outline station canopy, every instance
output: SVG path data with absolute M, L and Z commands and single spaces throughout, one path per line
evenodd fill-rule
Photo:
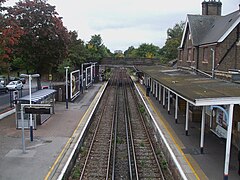
M 56 90 L 52 89 L 41 89 L 43 90 L 39 90 L 33 93 L 32 92 L 31 98 L 31 102 L 34 103 L 38 103 L 45 99 L 56 92 Z M 30 98 L 30 96 L 28 95 L 23 97 L 22 97 L 18 99 L 18 102 L 22 102 L 21 103 L 25 102 L 29 102 Z
M 240 104 L 240 84 L 234 83 L 227 81 L 217 79 L 213 79 L 205 76 L 198 75 L 192 72 L 180 69 L 174 69 L 169 67 L 159 66 L 136 66 L 137 70 L 142 72 L 168 89 L 173 93 L 179 96 L 190 103 L 196 106 L 220 105 L 235 104 Z

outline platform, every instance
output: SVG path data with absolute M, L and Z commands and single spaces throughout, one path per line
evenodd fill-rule
M 169 115 L 167 109 L 164 109 L 161 103 L 150 93 L 149 97 L 145 96 L 146 91 L 145 87 L 137 82 L 137 87 L 138 87 L 143 98 L 145 102 L 149 108 L 159 127 L 163 132 L 168 142 L 179 162 L 181 167 L 188 179 L 202 179 L 200 180 L 209 179 L 209 180 L 216 179 L 223 179 L 224 160 L 226 139 L 220 138 L 213 133 L 209 130 L 205 132 L 205 146 L 203 155 L 200 153 L 200 149 L 199 145 L 200 141 L 200 132 L 201 122 L 190 122 L 189 127 L 189 134 L 187 137 L 185 134 L 185 114 L 179 114 L 178 119 L 178 124 L 175 123 L 174 112 L 174 107 L 171 107 L 170 113 Z M 234 180 L 240 180 L 238 173 L 237 149 L 233 147 L 231 149 L 230 167 L 229 172 L 229 179 Z
M 93 84 L 81 97 L 73 103 L 69 103 L 69 109 L 65 109 L 65 103 L 56 103 L 55 113 L 47 122 L 37 128 L 34 132 L 34 141 L 30 143 L 29 136 L 29 132 L 27 129 L 25 134 L 26 138 L 26 154 L 22 154 L 21 134 L 21 130 L 16 130 L 14 114 L 0 120 L 0 180 L 18 179 L 22 180 L 39 179 L 56 179 L 63 176 L 64 170 L 69 162 L 69 158 L 81 136 L 84 128 L 92 111 L 104 87 L 102 84 Z M 185 135 L 184 127 L 185 119 L 184 114 L 179 114 L 178 123 L 175 123 L 173 109 L 168 113 L 151 93 L 149 97 L 145 96 L 145 89 L 144 85 L 136 84 L 155 120 L 158 127 L 162 132 L 178 162 L 187 179 L 199 179 L 203 180 L 208 179 L 223 179 L 225 140 L 218 137 L 210 131 L 205 132 L 205 145 L 204 154 L 200 153 L 199 143 L 200 135 L 200 123 L 190 122 L 189 136 Z M 237 173 L 238 168 L 237 163 L 237 152 L 235 148 L 231 148 L 231 154 L 229 179 L 234 180 L 240 179 Z
M 55 108 L 55 114 L 47 121 L 38 127 L 34 132 L 34 138 L 33 142 L 30 142 L 29 135 L 29 130 L 25 130 L 26 144 L 26 149 L 27 153 L 23 155 L 21 136 L 21 130 L 16 130 L 15 116 L 11 115 L 0 120 L 0 180 L 29 180 L 56 179 L 60 174 L 64 164 L 66 164 L 67 159 L 66 155 L 71 147 L 72 142 L 76 139 L 84 126 L 84 122 L 96 102 L 96 100 L 99 96 L 100 91 L 103 91 L 103 83 L 95 84 L 86 91 L 73 103 L 69 103 L 69 109 L 66 109 L 64 102 L 57 102 Z

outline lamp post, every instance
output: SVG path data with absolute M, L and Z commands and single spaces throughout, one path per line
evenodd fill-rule
M 81 64 L 81 89 L 83 95 L 83 64 Z
M 29 80 L 29 102 L 30 108 L 32 103 L 31 100 L 31 96 L 32 92 L 31 87 L 32 89 L 31 85 L 32 86 L 31 84 L 32 78 L 36 77 L 40 77 L 40 75 L 38 74 L 28 74 L 30 75 L 26 74 L 21 74 L 20 77 L 27 77 Z M 33 141 L 33 125 L 32 118 L 32 114 L 30 114 L 30 141 Z
M 69 66 L 65 67 L 64 67 L 66 71 L 66 109 L 68 109 L 68 72 Z

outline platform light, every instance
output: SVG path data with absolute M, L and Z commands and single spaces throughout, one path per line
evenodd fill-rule
M 66 74 L 65 77 L 66 75 L 66 84 L 65 82 L 66 88 L 66 109 L 68 109 L 68 69 L 71 67 L 67 66 L 65 67 L 64 67 L 66 71 L 65 70 Z
M 27 77 L 29 80 L 29 103 L 30 107 L 32 103 L 31 102 L 31 93 L 32 95 L 31 87 L 32 89 L 31 84 L 32 78 L 36 78 L 41 76 L 38 74 L 21 74 L 20 77 Z M 33 125 L 32 118 L 32 114 L 30 114 L 30 140 L 33 141 Z

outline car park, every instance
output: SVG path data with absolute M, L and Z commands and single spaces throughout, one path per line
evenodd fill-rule
M 0 79 L 0 83 L 4 85 L 5 83 L 6 85 L 6 78 L 3 76 L 1 76 Z
M 26 83 L 26 79 L 24 77 L 20 77 L 19 79 L 24 85 Z
M 10 76 L 9 79 L 11 81 L 16 81 L 20 79 L 17 77 Z
M 8 92 L 8 88 L 1 83 L 0 84 L 0 93 L 7 93 Z
M 19 90 L 23 88 L 23 83 L 19 80 L 17 81 L 12 81 L 6 86 L 9 90 L 13 90 L 18 89 Z

